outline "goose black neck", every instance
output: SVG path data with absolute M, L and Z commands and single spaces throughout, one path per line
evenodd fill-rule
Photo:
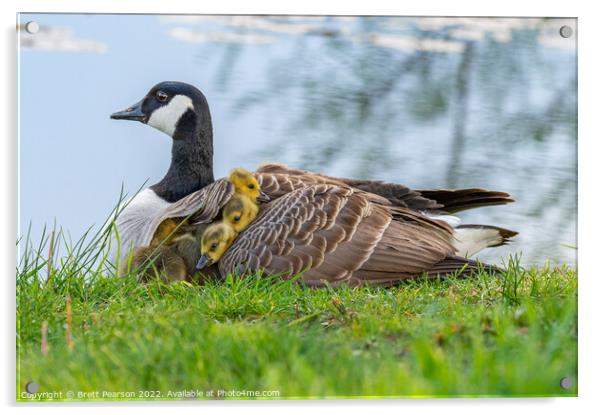
M 188 111 L 178 122 L 173 138 L 171 164 L 166 174 L 161 181 L 150 187 L 156 194 L 168 202 L 172 203 L 206 186 L 214 181 L 213 170 L 213 151 L 211 119 L 208 113 L 203 117 L 197 117 L 193 111 Z

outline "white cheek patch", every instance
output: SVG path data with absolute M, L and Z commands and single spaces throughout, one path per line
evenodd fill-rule
M 168 104 L 155 110 L 151 115 L 147 123 L 149 125 L 171 136 L 174 134 L 177 123 L 185 112 L 189 109 L 193 109 L 193 103 L 190 97 L 182 95 L 175 95 Z

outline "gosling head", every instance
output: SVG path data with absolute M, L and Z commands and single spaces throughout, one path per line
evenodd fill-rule
M 259 209 L 257 205 L 247 196 L 238 194 L 232 195 L 232 197 L 224 207 L 222 212 L 223 216 L 223 222 L 227 223 L 234 229 L 236 233 L 240 233 L 254 220 L 258 213 Z
M 259 183 L 256 177 L 250 172 L 242 168 L 235 168 L 229 173 L 228 179 L 234 186 L 236 193 L 244 195 L 251 199 L 251 201 L 255 203 L 262 202 L 268 202 L 270 199 L 265 193 L 261 191 Z
M 207 100 L 200 90 L 189 84 L 173 81 L 166 81 L 153 86 L 142 100 L 124 110 L 112 114 L 111 119 L 139 121 L 155 128 L 176 139 L 183 137 L 196 129 L 200 125 L 211 128 L 211 120 Z
M 205 230 L 201 240 L 201 257 L 198 262 L 196 268 L 200 270 L 217 262 L 233 243 L 236 237 L 236 233 L 230 225 L 223 222 L 219 222 L 211 225 Z

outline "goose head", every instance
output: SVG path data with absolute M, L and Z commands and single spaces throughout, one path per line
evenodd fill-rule
M 111 119 L 137 121 L 150 126 L 172 137 L 172 158 L 170 166 L 166 174 L 161 181 L 151 186 L 151 190 L 162 199 L 172 203 L 205 186 L 214 181 L 213 170 L 213 140 L 211 116 L 206 98 L 200 90 L 189 84 L 173 81 L 165 81 L 153 86 L 140 101 L 124 110 L 112 114 Z
M 140 101 L 121 111 L 116 112 L 111 115 L 111 119 L 138 121 L 148 125 L 174 138 L 180 138 L 184 134 L 179 134 L 190 130 L 191 124 L 202 124 L 210 121 L 209 110 L 207 101 L 202 92 L 192 85 L 181 82 L 171 81 L 165 81 L 155 85 L 150 90 Z
M 219 261 L 219 260 L 232 244 L 237 235 L 234 229 L 229 224 L 222 222 L 211 224 L 205 231 L 201 240 L 201 256 L 195 269 L 200 270 Z

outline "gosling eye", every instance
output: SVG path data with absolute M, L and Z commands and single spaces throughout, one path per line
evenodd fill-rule
M 253 184 L 249 184 L 248 187 L 250 189 L 255 189 L 255 185 Z
M 237 216 L 233 217 L 234 222 L 239 222 L 241 218 L 240 216 Z
M 168 95 L 164 92 L 159 90 L 159 91 L 156 92 L 156 97 L 158 101 L 163 102 L 167 101 Z
M 211 244 L 210 249 L 212 251 L 213 251 L 217 248 L 218 244 L 215 242 Z

